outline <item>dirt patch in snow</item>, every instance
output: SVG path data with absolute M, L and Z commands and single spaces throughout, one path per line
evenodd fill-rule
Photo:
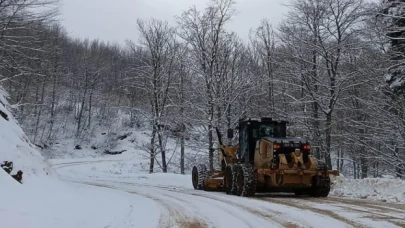
M 189 221 L 187 220 L 183 220 L 178 222 L 180 227 L 183 228 L 207 228 L 208 226 L 207 224 L 202 221 L 198 220 L 193 220 Z

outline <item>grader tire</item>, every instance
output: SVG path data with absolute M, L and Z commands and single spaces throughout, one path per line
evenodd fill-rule
M 313 197 L 326 197 L 329 195 L 331 183 L 330 178 L 329 176 L 314 176 L 312 179 L 312 185 L 309 192 L 309 195 Z
M 236 195 L 241 196 L 249 197 L 254 196 L 256 192 L 256 188 L 257 180 L 255 172 L 253 166 L 245 164 L 240 164 L 242 165 L 237 165 L 235 168 L 236 176 L 235 181 L 236 179 Z
M 201 164 L 194 166 L 192 170 L 192 183 L 195 190 L 203 190 L 204 188 L 204 179 L 208 177 L 208 174 L 206 166 L 204 164 Z
M 231 194 L 235 195 L 236 191 L 236 183 L 235 178 L 236 180 L 235 166 L 232 164 L 231 164 L 227 166 L 225 170 L 225 175 L 224 180 L 225 178 L 224 185 L 226 194 L 231 195 Z

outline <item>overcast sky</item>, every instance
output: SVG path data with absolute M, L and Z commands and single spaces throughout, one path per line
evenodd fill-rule
M 62 22 L 72 37 L 96 39 L 97 38 L 104 41 L 123 43 L 126 39 L 138 40 L 138 33 L 136 30 L 136 19 L 140 18 L 144 19 L 155 18 L 169 21 L 169 23 L 175 25 L 175 16 L 194 5 L 202 10 L 210 0 L 62 0 L 61 16 Z M 247 39 L 250 28 L 257 27 L 263 18 L 267 18 L 275 25 L 279 23 L 287 11 L 287 8 L 282 4 L 286 4 L 289 0 L 237 0 L 236 6 L 238 13 L 227 28 L 238 33 L 242 38 Z

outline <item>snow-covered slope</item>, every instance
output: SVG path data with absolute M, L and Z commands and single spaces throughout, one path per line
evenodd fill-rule
M 12 161 L 14 164 L 14 169 L 12 173 L 16 173 L 18 170 L 22 170 L 24 174 L 23 175 L 24 180 L 29 179 L 30 176 L 35 175 L 48 175 L 51 171 L 48 164 L 40 153 L 36 150 L 34 145 L 31 144 L 28 138 L 20 127 L 10 111 L 6 108 L 9 106 L 5 98 L 6 94 L 0 86 L 0 110 L 8 115 L 8 120 L 0 116 L 0 164 L 4 161 Z

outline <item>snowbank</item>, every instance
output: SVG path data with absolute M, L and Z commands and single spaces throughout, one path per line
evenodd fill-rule
M 405 203 L 405 181 L 397 179 L 370 178 L 364 179 L 348 179 L 343 177 L 339 177 L 333 181 L 334 184 L 331 192 L 331 196 L 346 197 L 350 198 L 365 199 L 377 201 L 387 202 L 394 203 Z
M 12 173 L 13 174 L 19 170 L 23 170 L 23 181 L 28 180 L 31 175 L 46 175 L 52 172 L 48 164 L 40 153 L 36 150 L 34 145 L 31 144 L 28 138 L 20 127 L 10 111 L 6 108 L 9 106 L 5 98 L 6 94 L 0 86 L 0 110 L 8 116 L 8 120 L 0 116 L 0 164 L 4 161 L 12 161 L 14 164 L 14 169 Z

